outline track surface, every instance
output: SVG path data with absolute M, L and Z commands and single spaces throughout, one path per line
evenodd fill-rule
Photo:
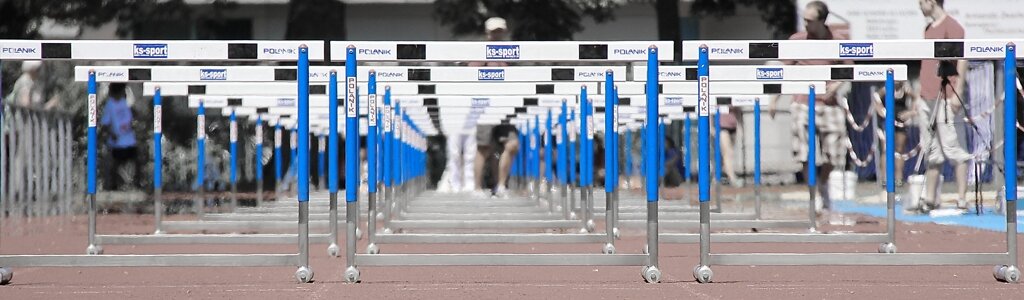
M 294 283 L 292 267 L 256 268 L 18 268 L 12 285 L 0 286 L 0 299 L 100 299 L 123 298 L 165 299 L 198 298 L 237 299 L 306 299 L 366 297 L 392 299 L 453 298 L 491 299 L 506 298 L 548 299 L 554 298 L 617 299 L 625 298 L 670 299 L 889 299 L 967 299 L 1017 299 L 1024 295 L 1024 284 L 1013 285 L 996 282 L 992 276 L 992 266 L 951 267 L 714 267 L 715 283 L 702 285 L 692 281 L 691 270 L 698 260 L 697 245 L 661 245 L 662 284 L 644 284 L 636 267 L 411 267 L 361 268 L 363 284 L 351 285 L 342 283 L 343 258 L 328 258 L 325 245 L 311 245 L 311 264 L 316 274 L 313 284 Z M 86 229 L 84 216 L 36 219 L 7 220 L 0 243 L 0 254 L 84 254 Z M 897 232 L 899 252 L 973 252 L 1004 251 L 1003 233 L 931 224 L 899 223 Z M 382 253 L 549 253 L 554 252 L 599 253 L 601 245 L 382 245 Z M 251 245 L 205 246 L 105 246 L 106 254 L 197 253 L 283 253 L 295 251 L 296 247 L 289 245 L 269 246 Z M 840 245 L 714 244 L 713 250 L 720 253 L 749 251 L 778 252 L 796 251 L 875 252 L 878 245 Z M 127 215 L 104 215 L 99 218 L 99 232 L 106 234 L 151 232 L 151 216 Z M 878 219 L 848 214 L 844 219 L 855 226 L 827 226 L 825 230 L 871 232 L 884 230 Z M 617 244 L 620 253 L 638 253 L 643 243 L 642 232 L 628 232 Z

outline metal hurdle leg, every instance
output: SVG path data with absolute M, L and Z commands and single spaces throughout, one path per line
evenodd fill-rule
M 1007 231 L 1007 264 L 997 265 L 994 269 L 993 275 L 997 280 L 1010 283 L 1016 283 L 1020 281 L 1021 277 L 1021 272 L 1018 268 L 1019 264 L 1017 256 L 1017 225 L 1016 221 L 1017 215 L 1017 201 L 1006 201 Z M 1014 193 L 1017 187 L 1008 185 L 1007 189 L 1008 193 L 1012 189 Z M 1010 150 L 1006 150 L 1008 154 Z
M 193 208 L 198 218 L 204 217 L 206 200 L 205 191 L 205 161 L 206 153 L 205 142 L 206 138 L 205 123 L 205 107 L 203 101 L 199 101 L 199 106 L 197 114 L 197 128 L 198 128 L 196 145 L 197 163 L 197 178 L 198 186 L 197 195 L 198 199 L 193 202 Z
M 576 219 L 580 217 L 577 213 L 577 204 L 582 201 L 581 198 L 578 202 L 577 195 L 577 188 L 575 184 L 569 182 L 568 187 L 568 197 L 569 205 L 567 208 L 569 212 L 569 219 Z
M 816 97 L 815 86 L 810 86 L 807 104 L 808 108 L 807 122 L 808 140 L 807 171 L 807 177 L 809 197 L 809 205 L 808 212 L 810 228 L 809 232 L 817 232 L 816 194 L 817 186 L 816 149 L 816 103 Z M 821 197 L 828 197 L 826 194 Z M 827 182 L 820 184 L 828 184 Z
M 587 187 L 587 198 L 586 217 L 587 215 L 586 221 L 584 225 L 588 232 L 594 232 L 595 228 L 595 223 L 593 219 L 594 217 L 594 189 L 592 185 Z
M 547 180 L 544 188 L 545 194 L 544 198 L 548 203 L 548 211 L 551 213 L 555 213 L 555 199 L 551 196 L 553 196 L 552 189 L 552 185 L 551 180 Z
M 392 206 L 394 202 L 394 188 L 390 185 L 386 185 L 384 189 L 384 195 L 383 210 L 384 214 L 383 227 L 382 233 L 391 233 L 390 224 L 392 217 L 393 212 L 392 210 Z
M 237 129 L 236 112 L 232 106 L 229 120 L 229 146 L 230 160 L 229 158 L 230 170 L 229 178 L 230 184 L 230 197 L 229 212 L 235 212 L 238 208 L 237 185 L 237 142 L 238 136 Z
M 156 87 L 153 98 L 154 130 L 153 142 L 154 144 L 154 168 L 153 172 L 154 180 L 154 222 L 155 226 L 154 235 L 164 234 L 162 223 L 164 211 L 162 192 L 162 96 L 160 87 Z
M 377 115 L 377 92 L 376 71 L 369 71 L 368 92 L 368 114 L 367 158 L 368 172 L 367 179 L 368 193 L 367 230 L 368 244 L 366 250 L 367 254 L 375 254 L 379 253 L 379 249 L 376 243 L 377 203 L 377 191 L 378 185 L 376 182 L 378 169 L 377 148 L 378 144 Z
M 607 237 L 607 240 L 602 250 L 603 253 L 608 254 L 614 254 L 615 252 L 614 239 L 615 241 L 615 225 L 613 208 L 614 206 L 614 192 L 606 192 L 606 196 L 605 219 L 605 229 Z
M 256 182 L 256 207 L 262 207 L 263 203 L 263 180 L 261 179 L 257 179 Z M 256 168 L 261 168 L 262 166 L 257 165 Z
M 332 69 L 329 72 L 328 94 L 329 92 L 329 116 L 328 141 L 327 149 L 328 157 L 328 166 L 329 212 L 329 245 L 327 249 L 328 253 L 331 257 L 339 257 L 341 251 L 338 241 L 338 144 L 338 102 L 337 74 L 336 70 Z
M 103 253 L 102 247 L 96 244 L 96 170 L 97 162 L 96 147 L 97 131 L 96 114 L 97 108 L 95 71 L 89 70 L 89 80 L 87 89 L 88 95 L 89 122 L 87 130 L 88 141 L 87 150 L 87 173 L 88 181 L 86 201 L 88 202 L 88 245 L 86 251 L 87 255 L 98 255 Z
M 299 58 L 297 70 L 298 92 L 298 132 L 303 138 L 299 139 L 297 144 L 298 154 L 297 178 L 298 188 L 298 250 L 299 267 L 294 275 L 299 283 L 308 283 L 313 281 L 314 271 L 309 266 L 309 226 L 308 222 L 309 202 L 309 148 L 309 138 L 310 134 L 309 125 L 309 73 L 308 50 L 304 44 L 299 49 Z
M 580 233 L 588 233 L 592 232 L 585 225 L 591 220 L 591 216 L 589 216 L 589 212 L 587 203 L 590 201 L 588 198 L 589 193 L 587 191 L 587 187 L 582 184 L 579 188 L 580 200 L 579 205 L 580 215 L 580 219 L 583 223 Z M 582 182 L 582 177 L 585 172 L 581 172 L 581 184 Z M 581 156 L 584 156 L 583 152 L 581 152 Z M 585 168 L 583 165 L 581 168 Z
M 1013 42 L 1006 44 L 1004 63 L 1004 126 L 1003 130 L 1005 143 L 1004 148 L 1004 189 L 1005 207 L 1007 226 L 1007 262 L 1003 265 L 999 265 L 994 268 L 994 277 L 998 280 L 1011 283 L 1019 282 L 1021 278 L 1017 253 L 1017 170 L 1016 166 L 1018 142 L 1016 138 L 1017 110 L 1017 79 L 1016 48 Z
M 237 184 L 236 182 L 232 182 L 230 187 L 230 191 L 231 195 L 229 211 L 234 211 L 236 210 L 238 206 L 237 191 Z
M 154 211 L 155 221 L 154 219 L 155 227 L 154 234 L 159 235 L 165 233 L 163 229 L 163 218 L 164 210 L 162 194 L 162 188 L 158 187 L 154 189 Z
M 660 282 L 661 276 L 658 259 L 659 255 L 658 186 L 658 168 L 655 159 L 647 159 L 646 177 L 647 197 L 647 246 L 648 264 L 642 268 L 641 275 L 647 283 L 655 283 Z M 655 123 L 659 116 L 658 107 L 658 98 L 659 92 L 658 87 L 659 75 L 657 59 L 657 48 L 652 45 L 648 50 L 647 72 L 646 95 L 647 112 L 646 110 L 647 127 L 645 139 L 648 148 L 652 148 L 658 145 L 657 140 L 664 139 L 656 134 L 659 124 Z M 649 153 L 660 153 L 661 149 L 648 149 Z
M 346 49 L 345 84 L 344 107 L 346 112 L 345 127 L 347 134 L 345 142 L 346 178 L 346 227 L 347 231 L 346 238 L 346 262 L 347 266 L 343 276 L 345 281 L 349 283 L 359 282 L 359 271 L 355 264 L 358 222 L 358 201 L 360 174 L 360 169 L 358 155 L 358 140 L 357 135 L 359 131 L 358 104 L 358 94 L 356 90 L 356 48 L 350 44 Z M 337 109 L 336 105 L 330 109 Z
M 617 165 L 618 161 L 616 154 L 617 145 L 615 139 L 618 131 L 616 115 L 618 101 L 614 95 L 615 94 L 614 75 L 612 70 L 606 70 L 605 75 L 605 141 L 605 231 L 607 240 L 602 250 L 604 254 L 615 254 L 615 248 L 614 244 L 615 238 L 615 215 L 613 210 L 615 206 L 614 201 L 618 183 Z
M 330 244 L 328 247 L 328 254 L 333 257 L 338 257 L 340 254 L 340 247 L 338 244 L 338 201 L 336 190 L 330 193 L 329 206 L 329 236 Z
M 816 184 L 808 184 L 809 199 L 808 216 L 809 227 L 808 231 L 812 233 L 818 232 L 817 228 L 816 199 Z M 807 169 L 811 169 L 815 168 L 813 165 L 809 165 Z
M 568 184 L 563 182 L 559 186 L 559 192 L 560 202 L 562 206 L 561 210 L 562 212 L 563 218 L 567 220 L 571 219 L 570 212 L 571 208 L 568 197 Z
M 312 281 L 313 277 L 313 272 L 309 266 L 309 235 L 308 212 L 309 208 L 308 201 L 300 201 L 298 208 L 298 232 L 299 267 L 295 274 L 296 280 L 302 283 L 308 283 Z M 308 189 L 308 185 L 304 187 L 300 187 L 300 189 Z
M 616 189 L 613 193 L 613 203 L 612 216 L 613 214 L 612 222 L 613 226 L 612 229 L 614 238 L 618 239 L 620 238 L 619 221 L 620 218 L 619 213 L 619 200 L 620 190 Z
M 708 121 L 710 94 L 708 90 L 709 83 L 708 58 L 708 49 L 707 45 L 701 45 L 699 50 L 698 71 L 698 96 L 698 154 L 699 158 L 698 171 L 698 193 L 700 221 L 700 237 L 699 241 L 700 255 L 700 262 L 693 270 L 693 276 L 698 282 L 707 283 L 712 281 L 713 273 L 711 269 L 710 252 L 710 208 L 709 199 L 710 167 L 707 162 L 709 158 L 709 147 L 708 143 L 709 127 Z
M 89 255 L 98 255 L 103 254 L 103 248 L 96 243 L 96 233 L 97 229 L 96 220 L 96 197 L 94 193 L 87 194 L 88 207 L 88 241 L 89 243 L 86 252 Z

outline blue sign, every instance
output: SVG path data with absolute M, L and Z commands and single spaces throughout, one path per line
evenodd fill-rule
M 782 68 L 756 68 L 756 79 L 761 80 L 782 80 L 784 76 L 784 72 Z
M 868 57 L 866 58 L 874 57 L 874 47 L 873 43 L 841 43 L 839 56 L 842 57 Z
M 227 73 L 226 69 L 200 69 L 200 80 L 206 81 L 210 80 L 211 81 L 222 81 L 227 80 Z
M 478 80 L 483 81 L 501 81 L 505 80 L 505 69 L 478 69 Z
M 486 45 L 486 59 L 520 59 L 520 50 L 521 50 L 519 45 Z
M 133 44 L 133 58 L 168 58 L 168 44 Z

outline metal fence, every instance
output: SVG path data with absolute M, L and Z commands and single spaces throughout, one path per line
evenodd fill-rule
M 0 169 L 3 175 L 0 181 L 0 218 L 11 217 L 36 217 L 69 214 L 76 208 L 71 204 L 81 194 L 74 191 L 81 189 L 74 184 L 73 176 L 76 162 L 73 155 L 72 116 L 65 113 L 5 105 L 2 119 L 3 133 L 0 137 Z

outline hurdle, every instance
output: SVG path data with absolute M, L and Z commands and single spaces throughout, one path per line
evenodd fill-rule
M 459 201 L 429 201 L 420 206 L 414 201 L 402 204 L 400 214 L 410 219 L 429 219 L 414 221 L 401 220 L 385 222 L 386 233 L 390 229 L 423 228 L 478 228 L 482 226 L 490 228 L 528 228 L 577 227 L 578 221 L 553 220 L 553 215 L 536 215 L 526 210 L 498 213 L 479 211 L 473 208 L 486 206 L 492 209 L 498 208 L 504 211 L 509 208 L 535 209 L 530 202 L 511 203 L 507 201 L 480 202 L 470 203 Z M 500 69 L 486 68 L 461 68 L 462 72 L 453 72 L 472 76 L 443 76 L 438 81 L 479 81 L 482 73 L 510 74 L 508 78 L 521 81 L 558 81 L 595 82 L 600 80 L 605 70 L 617 69 L 624 75 L 625 67 L 583 66 L 561 66 L 557 67 L 509 67 Z M 428 241 L 432 243 L 457 243 L 502 242 L 506 243 L 549 242 L 598 241 L 601 236 L 593 235 L 581 236 L 577 239 L 555 240 L 549 235 L 524 234 L 450 235 L 427 235 L 385 234 L 380 236 L 381 243 L 409 241 Z M 523 98 L 523 102 L 507 102 L 485 97 L 472 98 L 472 103 L 455 98 L 439 98 L 437 102 L 446 104 L 440 109 L 447 109 L 464 102 L 471 105 L 465 109 L 478 109 L 509 108 L 526 105 L 529 109 L 535 106 L 559 106 L 559 98 L 564 99 L 570 96 L 555 96 L 547 93 L 562 91 L 561 84 L 537 84 L 536 90 L 525 90 L 526 94 L 536 94 L 536 97 Z M 478 89 L 508 94 L 520 93 L 515 86 L 497 82 L 490 82 L 485 84 L 474 84 Z M 548 212 L 554 212 L 554 199 L 548 198 Z M 378 253 L 375 243 L 368 245 L 368 253 Z M 389 85 L 388 96 L 396 93 L 394 85 Z M 445 113 L 446 117 L 460 120 L 461 116 Z M 483 121 L 488 111 L 475 116 Z M 502 118 L 514 111 L 498 112 Z M 445 70 L 460 70 L 460 68 L 445 67 Z M 468 91 L 460 91 L 478 95 L 483 93 Z M 540 200 L 539 193 L 535 193 L 535 200 Z M 493 76 L 483 80 L 493 81 Z M 444 83 L 438 83 L 439 91 Z M 459 210 L 460 206 L 470 210 Z M 482 220 L 493 220 L 502 222 L 491 222 Z M 619 81 L 625 80 L 620 74 Z M 595 88 L 593 84 L 583 84 Z M 570 88 L 577 89 L 578 84 Z M 535 187 L 540 183 L 534 181 Z M 424 90 L 421 84 L 420 93 Z
M 258 79 L 246 78 L 243 74 L 267 67 L 245 67 L 243 72 L 228 73 L 229 67 L 204 66 L 188 67 L 148 66 L 76 66 L 76 80 L 87 79 L 89 70 L 96 70 L 99 80 L 110 82 L 143 82 L 143 96 L 154 96 L 154 112 L 161 111 L 160 100 L 163 96 L 184 96 L 203 93 L 206 87 L 199 83 L 209 80 L 240 83 Z M 162 218 L 163 211 L 161 199 L 157 191 L 155 197 L 155 235 L 96 235 L 96 245 L 111 244 L 281 244 L 295 243 L 298 236 L 291 234 L 165 234 Z M 273 105 L 295 105 L 295 87 L 288 92 L 291 98 L 277 97 L 276 101 L 265 101 L 243 106 L 239 98 L 217 98 L 205 101 L 190 98 L 189 106 L 198 109 L 197 124 L 200 148 L 205 145 L 205 108 L 223 108 L 222 113 L 230 116 L 229 133 L 231 152 L 232 210 L 237 205 L 235 177 L 237 161 L 237 122 L 233 114 L 240 108 L 255 108 L 257 148 L 262 148 L 262 118 L 266 113 L 259 114 L 259 110 L 264 110 Z M 247 223 L 221 223 L 205 228 L 198 226 L 184 226 L 179 223 L 188 223 L 192 221 L 170 222 L 170 230 L 224 230 L 239 231 L 295 228 L 292 222 L 252 222 Z M 336 257 L 340 251 L 336 243 L 337 230 L 333 229 L 329 234 L 311 234 L 312 242 L 329 244 L 328 253 Z M 280 166 L 281 127 L 276 117 L 271 120 L 271 126 L 275 127 L 275 164 L 277 168 L 277 182 L 281 183 Z M 179 80 L 195 82 L 187 86 L 183 95 L 172 88 L 168 94 L 159 85 Z M 262 168 L 257 168 L 257 203 L 262 202 Z M 161 176 L 159 165 L 162 161 L 160 151 L 156 149 L 154 159 L 154 178 Z M 201 148 L 198 154 L 200 178 L 203 178 L 205 152 Z M 156 114 L 154 128 L 160 129 L 160 115 Z M 199 211 L 203 210 L 205 197 L 200 196 Z M 159 149 L 160 137 L 155 135 L 154 147 Z M 296 133 L 292 132 L 292 148 L 296 146 Z M 295 80 L 293 67 L 287 79 Z M 262 150 L 257 155 L 257 160 L 261 160 Z M 200 183 L 200 192 L 205 188 Z M 289 212 L 296 208 L 290 207 Z M 294 127 L 294 121 L 289 126 Z M 288 219 L 295 220 L 294 216 Z
M 701 89 L 699 138 L 701 160 L 707 159 L 708 138 L 707 113 L 710 76 L 709 61 L 778 59 L 787 60 L 819 59 L 832 60 L 921 60 L 925 59 L 946 60 L 970 59 L 977 60 L 1003 60 L 1006 84 L 1004 103 L 1005 123 L 1004 161 L 1016 161 L 1016 59 L 1020 59 L 1015 44 L 1021 41 L 991 40 L 904 40 L 858 41 L 807 40 L 800 41 L 686 41 L 683 46 L 685 60 L 696 60 L 698 65 L 697 77 Z M 889 237 L 893 242 L 884 244 L 879 249 L 881 253 L 757 253 L 711 254 L 710 217 L 708 201 L 709 182 L 707 164 L 701 164 L 700 190 L 701 216 L 700 243 L 700 264 L 693 269 L 694 278 L 701 283 L 711 282 L 713 277 L 712 265 L 879 265 L 900 266 L 923 265 L 971 265 L 994 264 L 993 275 L 998 281 L 1015 282 L 1020 281 L 1020 272 L 1017 266 L 1016 213 L 1016 168 L 1006 168 L 1004 173 L 1007 214 L 1007 251 L 1000 253 L 896 253 L 894 234 Z M 894 70 L 887 70 L 885 103 L 886 163 L 887 223 L 889 233 L 894 233 L 895 217 L 894 149 Z M 978 52 L 971 49 L 982 46 L 1003 49 L 997 52 Z M 814 153 L 814 135 L 810 135 L 810 152 Z M 808 100 L 809 110 L 813 111 L 814 99 Z M 813 112 L 809 117 L 809 127 L 814 125 Z M 808 165 L 814 165 L 812 154 Z M 814 186 L 815 182 L 811 178 L 808 185 Z
M 821 81 L 767 83 L 755 82 L 720 82 L 715 86 L 737 92 L 729 95 L 723 94 L 715 95 L 725 105 L 730 105 L 735 99 L 741 105 L 747 105 L 758 97 L 766 97 L 765 91 L 774 94 L 799 94 L 806 93 L 806 87 L 810 85 L 824 87 L 825 83 Z M 696 90 L 691 88 L 675 89 L 670 86 L 662 86 L 666 93 L 671 90 L 672 94 L 663 95 L 659 101 L 661 108 L 670 111 L 665 115 L 665 119 L 682 119 L 688 111 L 697 105 Z M 795 227 L 807 226 L 806 222 L 800 221 L 775 220 L 753 221 L 757 217 L 751 214 L 734 214 L 718 212 L 718 214 L 724 217 L 716 222 L 731 228 L 762 228 Z M 668 220 L 661 220 L 662 225 L 678 229 L 696 228 L 697 224 L 686 212 L 694 212 L 693 208 L 687 205 L 666 205 L 665 213 L 674 212 Z M 619 220 L 623 226 L 642 226 L 642 222 L 636 222 L 632 220 Z M 631 102 L 630 107 L 643 108 L 642 103 Z M 673 108 L 677 110 L 669 110 Z
M 359 60 L 366 61 L 483 61 L 491 60 L 508 61 L 514 60 L 521 61 L 595 60 L 640 61 L 646 58 L 652 69 L 656 69 L 659 60 L 669 60 L 671 51 L 660 52 L 656 46 L 648 47 L 648 42 L 533 42 L 511 43 L 459 42 L 352 42 L 350 47 L 344 42 L 332 42 L 331 60 L 346 61 L 347 82 L 355 82 L 356 49 L 388 49 L 392 51 L 364 51 Z M 543 254 L 539 255 L 521 254 L 389 254 L 357 255 L 354 250 L 355 240 L 348 237 L 347 258 L 348 265 L 344 277 L 347 282 L 359 282 L 359 266 L 418 265 L 620 265 L 646 266 L 641 272 L 649 283 L 660 281 L 660 272 L 657 268 L 657 247 L 648 255 L 637 255 Z M 414 164 L 396 164 L 400 168 L 407 165 L 414 171 L 410 173 L 408 168 L 400 169 L 398 183 L 407 187 L 422 180 Z M 653 197 L 650 203 L 652 217 L 648 237 L 656 242 L 657 236 L 657 198 Z M 414 152 L 421 148 L 416 146 L 421 140 L 418 134 L 410 136 L 401 132 L 412 128 L 406 124 L 392 124 L 401 126 L 397 140 L 408 139 Z M 353 105 L 357 103 L 354 83 L 347 87 L 346 103 Z M 347 189 L 347 205 L 354 206 L 357 199 L 357 190 Z M 349 233 L 353 232 L 356 226 L 353 209 L 348 212 Z M 402 123 L 407 119 L 396 105 L 395 114 L 384 118 L 394 117 Z M 655 102 L 656 88 L 648 89 L 648 101 Z M 359 120 L 351 115 L 346 120 L 350 128 Z M 623 48 L 638 49 L 632 54 L 621 54 Z M 404 162 L 418 163 L 414 156 Z M 663 49 L 668 47 L 668 43 L 658 42 Z M 348 113 L 355 114 L 356 110 L 347 108 Z M 385 170 L 391 160 L 385 159 Z M 355 151 L 355 147 L 349 147 L 349 151 Z
M 602 234 L 584 234 L 593 229 L 593 222 L 589 221 L 591 228 L 583 230 L 581 234 L 509 234 L 505 233 L 497 234 L 488 233 L 482 234 L 451 234 L 447 233 L 433 234 L 383 234 L 378 239 L 384 240 L 388 243 L 422 243 L 435 244 L 458 243 L 514 243 L 606 243 L 602 253 L 614 253 L 613 239 L 609 234 L 606 240 Z M 447 228 L 458 227 L 462 228 L 501 227 L 516 227 L 520 224 L 504 219 L 495 214 L 487 214 L 486 219 L 502 219 L 502 222 L 495 222 L 465 221 L 464 215 L 461 211 L 459 214 L 445 214 L 441 215 L 435 219 L 452 219 L 456 221 L 449 221 L 411 222 L 417 225 L 432 228 Z M 531 115 L 534 122 L 533 130 L 523 130 L 521 125 L 520 132 L 529 132 L 529 152 L 522 152 L 528 155 L 537 153 L 537 140 L 539 124 L 538 116 L 551 115 L 550 106 L 559 104 L 557 100 L 550 104 L 545 104 L 548 100 L 542 96 L 539 101 L 541 106 L 527 106 L 523 113 L 527 114 L 527 121 Z M 531 157 L 529 170 L 535 170 L 540 162 L 535 157 Z M 551 227 L 554 222 L 541 222 L 536 224 L 530 224 L 529 227 Z M 373 254 L 380 252 L 371 239 L 371 243 L 368 247 L 368 253 Z M 460 202 L 444 202 L 445 205 L 476 205 Z M 547 133 L 551 131 L 551 120 L 554 118 L 548 117 Z M 545 146 L 545 152 L 550 152 L 551 139 Z M 546 170 L 550 170 L 551 161 L 545 160 Z M 450 103 L 454 100 L 440 99 L 439 102 Z M 534 191 L 539 190 L 537 180 L 531 180 L 535 182 Z M 606 78 L 609 82 L 613 79 L 609 71 Z M 550 183 L 551 173 L 544 174 Z M 513 217 L 521 218 L 522 214 L 514 213 Z M 593 132 L 585 129 L 586 134 L 593 136 Z M 609 219 L 606 224 L 610 225 L 615 222 Z M 554 211 L 551 207 L 552 201 L 549 205 L 549 211 Z M 611 233 L 615 231 L 610 228 L 606 232 Z M 476 100 L 484 100 L 489 98 L 476 98 Z M 563 97 L 561 105 L 566 105 Z M 478 216 L 471 219 L 483 219 Z M 378 237 L 375 233 L 370 237 Z M 376 223 L 371 220 L 370 224 Z M 509 214 L 500 214 L 504 216 Z
M 0 55 L 0 59 L 25 60 L 117 60 L 158 61 L 163 60 L 186 61 L 297 61 L 299 73 L 306 72 L 310 59 L 323 60 L 324 42 L 314 41 L 84 41 L 2 40 L 3 47 L 18 47 L 33 50 L 20 53 Z M 90 72 L 88 87 L 89 116 L 87 169 L 88 187 L 86 196 L 89 209 L 89 245 L 86 255 L 0 255 L 0 266 L 9 267 L 138 266 L 297 266 L 296 277 L 300 282 L 310 282 L 313 272 L 308 266 L 308 251 L 304 237 L 305 230 L 300 229 L 297 254 L 228 254 L 102 255 L 102 249 L 95 244 L 96 206 L 96 127 L 97 123 L 96 72 Z M 299 84 L 300 105 L 305 104 L 308 91 Z M 299 209 L 299 226 L 303 227 L 305 210 Z M 299 76 L 299 81 L 305 84 L 309 77 Z M 160 181 L 154 181 L 155 190 L 160 189 Z M 300 153 L 299 161 L 306 160 L 306 155 Z M 304 121 L 307 116 L 301 115 L 299 119 Z M 300 193 L 304 194 L 304 188 L 300 187 Z
M 480 200 L 481 204 L 455 200 L 446 201 L 427 201 L 420 205 L 416 204 L 423 201 L 407 201 L 399 205 L 400 215 L 418 219 L 426 218 L 429 220 L 419 220 L 415 221 L 399 220 L 385 222 L 391 229 L 418 228 L 453 229 L 486 226 L 494 228 L 537 228 L 578 227 L 582 225 L 577 221 L 564 220 L 560 221 L 550 220 L 554 215 L 541 215 L 536 218 L 527 220 L 524 216 L 541 211 L 534 200 L 520 202 L 508 200 Z M 514 112 L 512 108 L 526 105 L 530 108 L 537 108 L 541 105 L 553 106 L 553 104 L 560 103 L 565 96 L 536 95 L 538 97 L 508 96 L 476 97 L 472 96 L 442 96 L 437 98 L 437 103 L 446 103 L 439 109 L 464 108 L 466 112 L 478 111 L 481 123 L 487 119 L 499 121 Z M 507 208 L 522 208 L 514 212 L 486 213 L 492 209 L 504 210 Z M 462 209 L 454 208 L 455 211 L 442 211 L 447 205 L 467 205 Z M 458 122 L 462 122 L 458 113 L 450 114 L 446 113 L 446 117 L 453 118 Z M 484 217 L 469 215 L 469 214 L 485 213 Z M 550 205 L 544 213 L 549 213 L 553 210 Z M 396 99 L 409 99 L 399 96 L 392 96 Z M 496 85 L 492 89 L 500 89 L 501 85 Z M 385 94 L 385 99 L 391 98 L 390 94 Z M 486 222 L 482 220 L 494 220 L 494 222 Z M 450 112 L 459 110 L 447 110 Z
M 549 77 L 544 80 L 568 80 L 585 78 L 589 77 L 594 78 L 597 72 L 593 71 L 604 67 L 588 67 L 568 68 L 564 67 L 556 68 L 526 67 L 519 68 L 511 68 L 500 71 L 509 73 L 508 79 L 515 81 L 517 80 L 524 81 L 528 79 L 536 79 L 540 77 Z M 522 93 L 524 92 L 528 94 L 543 93 L 546 87 L 552 92 L 559 90 L 560 86 L 551 84 L 538 84 L 536 90 L 519 88 L 519 92 L 512 90 L 516 93 Z M 423 94 L 425 90 L 430 90 L 429 93 L 438 94 L 432 90 L 436 85 L 417 84 L 415 89 L 408 88 L 404 89 L 413 93 L 418 93 Z M 430 69 L 409 69 L 409 74 L 414 74 L 417 80 L 430 79 L 429 75 Z M 478 80 L 479 73 L 485 70 L 470 71 L 467 76 L 461 79 L 452 77 L 446 79 L 442 78 L 441 80 L 454 81 Z M 384 74 L 390 73 L 403 72 L 407 69 L 399 69 L 394 71 L 388 71 Z M 441 83 L 437 89 L 443 89 L 445 84 Z M 451 68 L 441 68 L 441 70 L 454 70 Z M 206 89 L 207 92 L 211 92 L 211 89 Z M 446 102 L 450 100 L 441 99 Z M 430 89 L 423 88 L 428 86 Z M 523 76 L 528 74 L 532 76 Z
M 824 80 L 866 82 L 886 81 L 885 72 L 892 69 L 896 80 L 905 81 L 907 68 L 902 65 L 841 65 L 829 66 L 718 66 L 710 68 L 709 73 L 723 81 L 734 81 L 757 80 L 759 72 L 779 72 L 777 77 L 762 80 L 777 81 Z M 815 233 L 816 214 L 814 208 L 813 189 L 812 192 L 808 222 L 781 221 L 775 224 L 779 227 L 805 225 L 812 231 L 806 234 L 768 233 L 720 233 L 712 234 L 718 242 L 792 242 L 817 243 L 867 243 L 876 242 L 884 244 L 879 248 L 884 250 L 886 243 L 892 243 L 893 232 L 858 234 L 821 234 Z M 663 81 L 692 81 L 696 79 L 697 67 L 666 67 L 661 76 Z M 754 175 L 754 219 L 748 223 L 754 223 L 763 221 L 760 216 L 761 194 L 760 189 L 760 156 L 755 154 L 754 161 L 755 166 Z M 662 235 L 664 241 L 670 243 L 692 243 L 698 241 L 698 234 L 667 233 Z M 756 113 L 760 111 L 761 97 L 753 98 L 732 98 L 732 105 L 753 105 Z M 759 115 L 755 113 L 754 132 L 754 152 L 760 154 L 760 124 Z M 718 228 L 734 228 L 719 222 L 724 221 L 716 213 L 717 220 L 711 222 Z M 720 105 L 724 104 L 721 97 L 717 97 L 716 103 Z M 716 170 L 716 177 L 721 175 L 720 171 Z M 714 187 L 717 191 L 719 187 L 716 181 Z M 814 91 L 823 91 L 816 86 Z M 720 165 L 715 163 L 716 169 L 720 169 Z
M 217 215 L 209 221 L 189 221 L 173 222 L 173 228 L 189 228 L 195 230 L 205 228 L 228 227 L 240 229 L 249 228 L 276 229 L 288 228 L 289 220 L 294 220 L 282 215 L 261 215 L 253 213 L 267 212 L 272 213 L 277 212 L 281 209 L 295 209 L 286 205 L 281 205 L 271 210 L 260 210 L 246 211 L 233 214 L 227 214 Z M 286 98 L 271 96 L 244 96 L 240 97 L 200 95 L 190 95 L 190 105 L 194 105 L 195 101 L 199 99 L 214 100 L 219 103 L 223 104 L 225 100 L 241 100 L 244 105 L 249 106 L 262 107 L 267 115 L 275 115 L 275 110 L 284 108 L 284 112 L 278 112 L 277 115 L 291 116 L 295 114 L 294 103 L 290 98 Z M 330 245 L 327 251 L 332 255 L 339 253 L 336 244 L 337 229 L 336 222 L 336 205 L 332 206 L 317 206 L 318 208 L 329 210 L 329 213 L 316 215 L 319 219 L 311 222 L 312 226 L 316 228 L 330 227 Z M 322 129 L 326 124 L 317 123 L 325 116 L 313 112 L 311 116 L 311 127 Z M 311 99 L 311 107 L 326 107 L 327 98 L 320 97 Z M 281 123 L 293 123 L 295 119 L 283 119 Z M 357 238 L 361 235 L 357 231 Z

